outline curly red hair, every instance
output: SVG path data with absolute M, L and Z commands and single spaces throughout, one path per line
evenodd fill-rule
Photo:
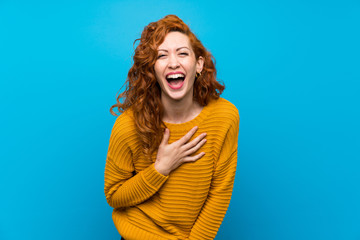
M 178 17 L 174 15 L 168 15 L 163 18 L 146 26 L 143 31 L 140 39 L 135 39 L 134 46 L 137 41 L 140 41 L 135 50 L 133 58 L 133 65 L 130 69 L 125 83 L 126 89 L 117 98 L 117 103 L 113 105 L 110 109 L 111 114 L 117 116 L 113 110 L 116 106 L 121 113 L 130 108 L 132 109 L 137 131 L 142 141 L 144 153 L 149 157 L 157 148 L 160 144 L 165 126 L 162 120 L 164 110 L 161 100 L 161 89 L 157 81 L 154 68 L 155 63 L 157 59 L 157 47 L 164 41 L 165 37 L 169 32 L 178 31 L 188 36 L 197 60 L 201 55 L 204 59 L 204 65 L 200 76 L 195 79 L 193 97 L 201 106 L 206 106 L 212 98 L 218 99 L 225 87 L 216 80 L 216 75 L 215 60 L 209 51 L 208 51 L 191 31 L 189 27 Z M 123 98 L 123 102 L 119 101 Z

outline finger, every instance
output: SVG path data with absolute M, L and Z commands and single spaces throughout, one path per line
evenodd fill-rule
M 194 135 L 198 128 L 196 125 L 195 127 L 194 127 L 186 134 L 181 138 L 178 141 L 179 144 L 182 145 L 189 141 L 193 135 Z
M 170 138 L 170 133 L 169 129 L 166 128 L 164 132 L 163 138 L 161 142 L 161 145 L 165 145 L 168 144 L 169 136 Z
M 194 153 L 198 150 L 205 144 L 207 140 L 205 139 L 203 139 L 203 140 L 199 142 L 196 146 L 190 149 L 183 154 L 186 156 L 188 156 Z
M 183 149 L 186 150 L 190 149 L 197 145 L 207 134 L 206 133 L 202 133 L 190 142 L 185 144 L 184 146 L 183 144 Z
M 184 158 L 183 161 L 184 162 L 193 162 L 199 159 L 205 155 L 205 152 L 202 152 L 194 156 L 189 156 Z

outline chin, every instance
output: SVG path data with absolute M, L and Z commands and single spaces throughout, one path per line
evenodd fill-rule
M 166 97 L 174 101 L 180 101 L 188 97 L 191 93 L 191 91 L 186 91 L 186 89 L 180 90 L 182 91 L 171 91 L 171 89 L 166 92 Z
M 169 93 L 171 94 L 167 94 L 167 97 L 172 100 L 177 101 L 182 101 L 180 100 L 184 99 L 184 94 L 179 95 L 181 94 L 173 94 Z

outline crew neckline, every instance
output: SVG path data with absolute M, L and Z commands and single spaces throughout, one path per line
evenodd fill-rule
M 192 119 L 186 122 L 182 123 L 172 123 L 164 122 L 165 126 L 170 129 L 173 130 L 178 131 L 182 131 L 186 130 L 186 131 L 194 127 L 194 126 L 198 126 L 208 115 L 210 111 L 210 106 L 218 99 L 211 99 L 207 105 L 203 107 L 203 108 L 199 114 Z

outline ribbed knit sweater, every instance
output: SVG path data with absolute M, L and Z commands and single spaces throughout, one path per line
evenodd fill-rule
M 198 129 L 190 141 L 202 133 L 207 132 L 207 141 L 194 155 L 205 151 L 205 156 L 194 162 L 185 163 L 173 171 L 167 176 L 160 174 L 154 167 L 157 151 L 152 155 L 152 159 L 145 158 L 142 151 L 140 139 L 136 132 L 132 112 L 129 108 L 117 118 L 111 133 L 105 169 L 105 194 L 108 204 L 114 208 L 113 215 L 113 221 L 119 233 L 127 240 L 163 240 L 173 239 L 181 240 L 186 239 L 190 240 L 195 239 L 203 240 L 215 237 L 226 212 L 231 198 L 237 162 L 237 142 L 239 127 L 239 116 L 238 111 L 234 105 L 223 98 L 210 101 L 195 118 L 185 123 L 178 124 L 164 123 L 170 131 L 169 144 L 181 138 L 196 125 Z

